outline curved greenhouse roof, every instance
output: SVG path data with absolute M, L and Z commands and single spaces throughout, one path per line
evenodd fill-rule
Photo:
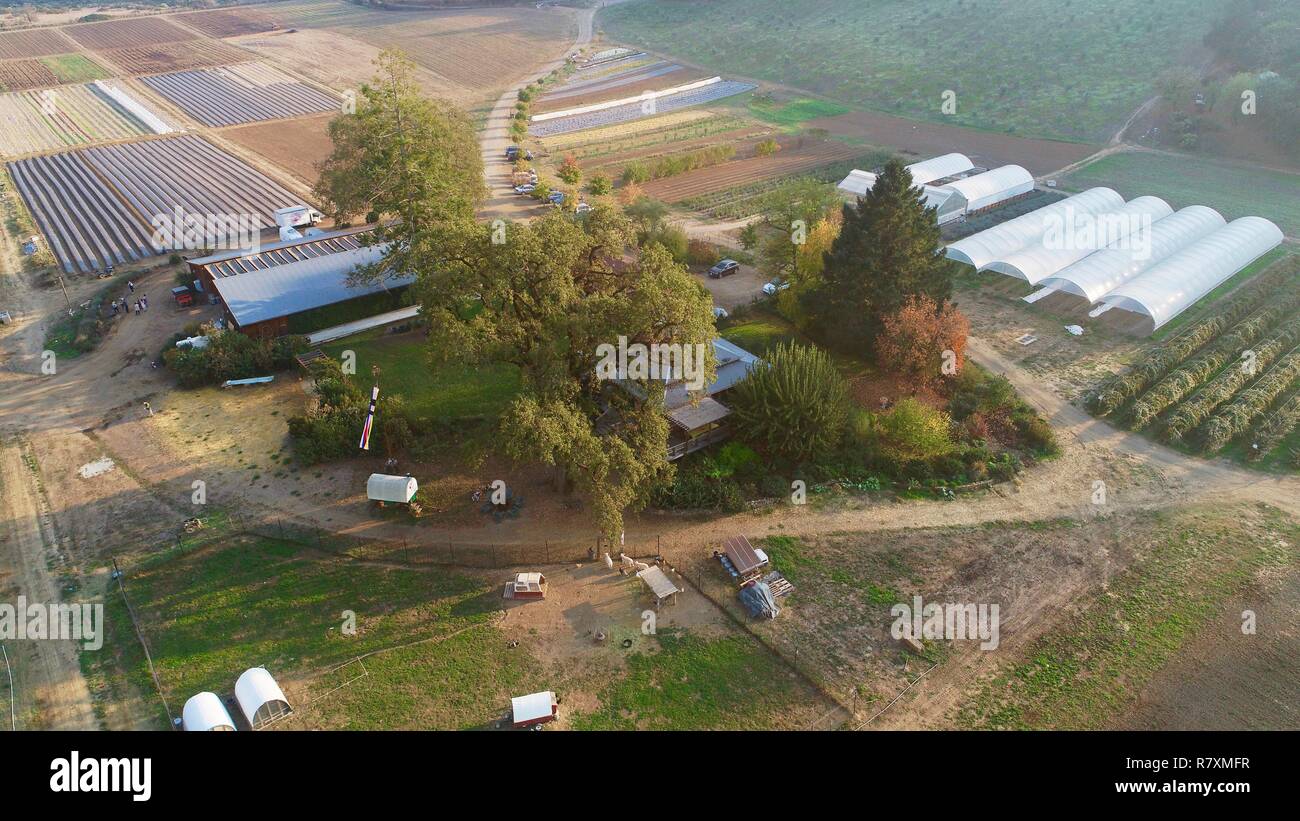
M 974 169 L 972 161 L 965 155 L 958 153 L 948 153 L 905 166 L 912 176 L 913 186 L 923 186 L 933 181 Z M 874 187 L 877 175 L 871 172 L 853 169 L 837 186 L 839 190 L 862 197 Z
M 1068 212 L 1093 214 L 1108 210 L 1116 210 L 1124 205 L 1124 199 L 1111 188 L 1097 187 L 1077 194 L 952 243 L 946 247 L 946 257 L 974 266 L 978 270 L 982 270 L 992 263 L 1041 239 L 1047 229 L 1049 219 L 1062 218 Z
M 1179 210 L 1132 235 L 1092 254 L 1042 280 L 1039 284 L 1082 297 L 1094 304 L 1109 292 L 1192 243 L 1226 226 L 1224 218 L 1211 208 L 1195 204 Z
M 200 692 L 186 701 L 182 714 L 182 725 L 185 731 L 232 731 L 236 729 L 233 721 L 220 698 L 212 692 Z
M 964 154 L 954 152 L 932 158 L 908 165 L 907 170 L 911 173 L 914 185 L 922 185 L 957 174 L 972 170 L 974 166 L 973 162 Z
M 1025 280 L 1031 284 L 1035 284 L 1109 245 L 1126 243 L 1130 236 L 1150 227 L 1174 211 L 1163 199 L 1152 196 L 1137 197 L 1117 210 L 1090 215 L 1080 215 L 1071 210 L 1062 215 L 1052 215 L 1047 221 L 1045 233 L 1036 241 L 988 265 L 986 269 Z
M 247 669 L 237 680 L 235 686 L 235 694 L 237 701 L 249 724 L 254 729 L 259 729 L 288 714 L 291 710 L 282 690 L 268 671 L 263 666 Z
M 1006 165 L 982 173 L 957 180 L 944 186 L 960 195 L 965 201 L 967 210 L 976 211 L 1017 195 L 1031 191 L 1034 186 L 1033 176 L 1023 167 L 1016 165 Z
M 1150 316 L 1156 330 L 1189 307 L 1224 281 L 1282 242 L 1283 232 L 1273 223 L 1263 218 L 1251 216 L 1235 220 L 1219 230 L 1185 247 L 1104 296 L 1101 301 L 1106 307 L 1116 307 Z

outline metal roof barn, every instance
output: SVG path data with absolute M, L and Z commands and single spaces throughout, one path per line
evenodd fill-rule
M 260 729 L 290 714 L 292 710 L 279 686 L 269 672 L 263 666 L 247 669 L 237 680 L 235 686 L 235 696 L 246 719 L 253 729 Z
M 255 272 L 214 280 L 214 286 L 236 324 L 242 327 L 275 319 L 411 284 L 415 277 L 407 275 L 387 279 L 383 281 L 349 287 L 348 278 L 358 267 L 378 263 L 384 256 L 386 246 L 368 246 L 278 266 Z
M 374 473 L 369 476 L 367 483 L 367 496 L 370 500 L 405 504 L 410 502 L 418 490 L 418 484 L 416 478 L 409 476 L 397 476 Z
M 187 700 L 183 708 L 182 725 L 185 731 L 235 731 L 236 727 L 233 720 L 219 697 L 212 692 L 200 692 Z

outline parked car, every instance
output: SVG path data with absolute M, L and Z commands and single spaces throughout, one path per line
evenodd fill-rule
M 505 155 L 507 160 L 513 162 L 519 158 L 519 147 L 512 145 L 507 147 Z
M 592 206 L 585 202 L 580 202 L 576 207 L 576 213 L 586 213 L 592 211 Z
M 739 268 L 739 263 L 730 259 L 723 259 L 709 269 L 707 274 L 709 278 L 721 278 L 738 272 Z
M 565 193 L 557 191 L 555 192 L 551 192 L 546 199 L 552 204 L 558 206 L 563 204 L 565 200 Z
M 787 289 L 791 283 L 784 281 L 778 277 L 767 283 L 763 286 L 762 291 L 765 295 L 770 296 L 774 295 L 779 291 Z
M 514 188 L 514 191 L 518 194 L 524 195 L 529 194 L 535 190 L 536 186 L 534 183 L 525 183 Z
M 719 306 L 715 306 L 712 310 L 714 320 L 724 319 L 729 316 L 728 312 L 723 308 Z

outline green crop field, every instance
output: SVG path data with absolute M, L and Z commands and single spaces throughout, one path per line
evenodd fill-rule
M 1127 198 L 1142 195 L 1154 195 L 1166 199 L 1175 209 L 1196 203 L 1212 207 L 1229 220 L 1243 216 L 1256 215 L 1272 220 L 1290 237 L 1300 236 L 1300 175 L 1205 159 L 1193 156 L 1132 152 L 1103 157 L 1064 178 L 1060 184 L 1073 191 L 1095 186 L 1112 187 Z
M 793 7 L 787 0 L 715 0 L 709 3 L 636 1 L 602 9 L 599 23 L 611 38 L 685 59 L 716 72 L 758 78 L 812 91 L 843 103 L 900 115 L 1025 135 L 1093 141 L 1108 139 L 1137 107 L 1154 94 L 1154 78 L 1194 50 L 1228 5 L 1227 0 L 1169 0 L 1137 5 L 1126 0 L 1094 0 L 1085 4 L 1045 0 L 881 0 L 808 0 Z M 956 93 L 956 114 L 946 115 L 939 109 L 946 89 Z
M 108 77 L 108 73 L 100 66 L 81 54 L 67 54 L 40 59 L 58 78 L 61 83 L 70 84 L 87 82 Z

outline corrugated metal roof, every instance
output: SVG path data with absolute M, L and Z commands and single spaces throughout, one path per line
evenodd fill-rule
M 294 314 L 412 283 L 415 277 L 409 275 L 387 279 L 380 283 L 351 287 L 347 284 L 348 277 L 357 267 L 378 262 L 384 255 L 387 246 L 368 246 L 276 266 L 238 276 L 218 278 L 214 281 L 217 292 L 238 325 L 244 326 Z
M 713 343 L 716 365 L 716 379 L 703 389 L 704 396 L 711 396 L 729 389 L 745 378 L 758 361 L 758 357 L 722 338 L 714 338 Z M 689 403 L 691 398 L 689 388 L 682 380 L 668 384 L 665 393 L 665 407 L 671 410 L 681 407 Z
M 191 265 L 207 268 L 214 278 L 227 277 L 354 249 L 361 247 L 360 235 L 371 229 L 368 225 L 354 229 L 331 232 L 318 236 L 277 242 L 265 245 L 253 252 L 242 250 L 229 251 L 190 261 Z

